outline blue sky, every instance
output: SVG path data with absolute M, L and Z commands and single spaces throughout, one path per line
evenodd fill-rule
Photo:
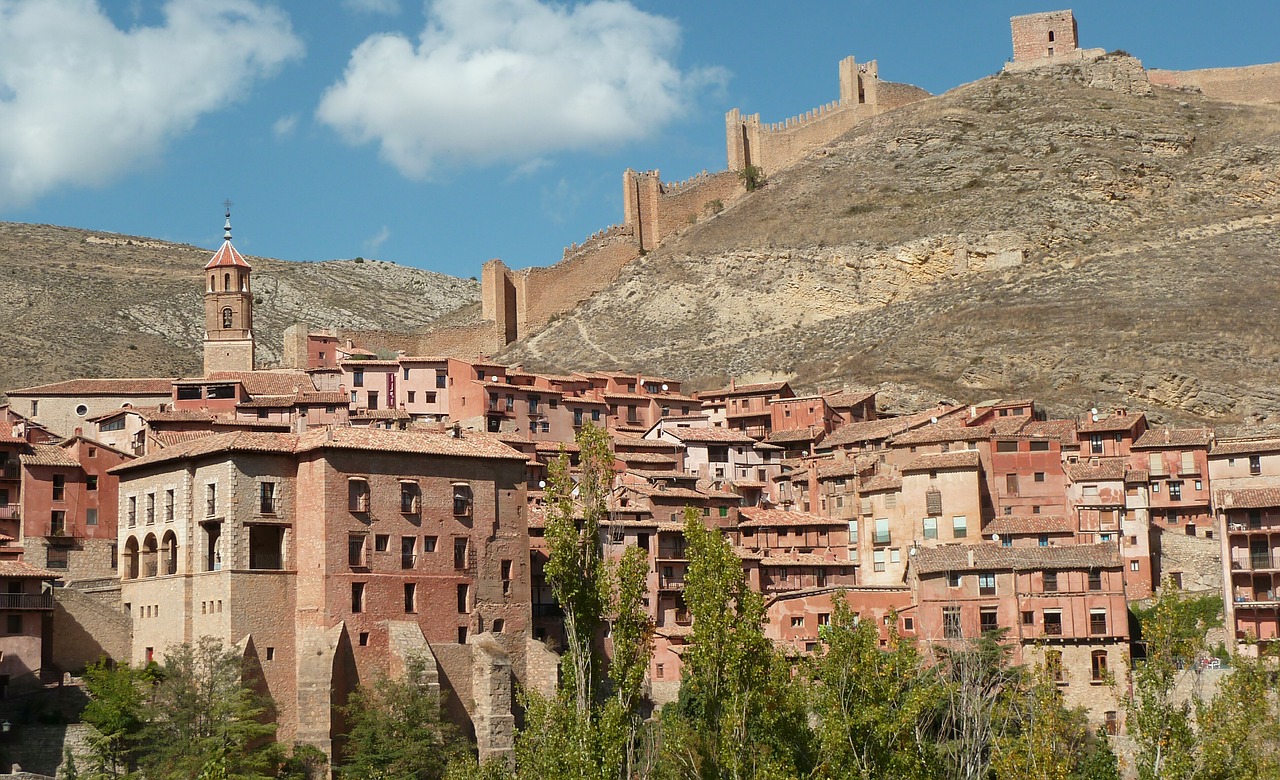
M 0 0 L 0 220 L 45 223 L 148 236 L 214 248 L 221 237 L 223 198 L 234 200 L 235 242 L 243 253 L 287 259 L 378 258 L 461 276 L 477 275 L 482 261 L 498 256 L 514 267 L 552 264 L 566 245 L 620 220 L 622 170 L 659 168 L 667 181 L 725 167 L 723 113 L 734 106 L 776 122 L 837 97 L 836 62 L 846 55 L 878 60 L 882 79 L 919 85 L 935 94 L 996 72 L 1010 55 L 1009 16 L 1064 7 L 1053 2 L 904 2 L 737 0 L 544 3 L 532 0 L 333 0 L 271 3 L 264 0 Z M 1152 67 L 1187 69 L 1280 61 L 1280 3 L 1270 0 L 1125 2 L 1093 0 L 1073 3 L 1083 47 L 1124 48 Z

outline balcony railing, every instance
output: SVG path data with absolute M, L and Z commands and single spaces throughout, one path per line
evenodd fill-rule
M 1044 625 L 1044 629 L 1043 633 L 1048 636 L 1058 636 L 1062 635 L 1062 623 L 1050 623 L 1046 622 Z
M 54 606 L 54 597 L 52 593 L 29 594 L 20 594 L 0 593 L 0 610 L 52 610 Z
M 16 504 L 0 504 L 0 520 L 16 520 L 20 519 L 20 505 Z
M 669 578 L 661 578 L 659 585 L 659 588 L 665 590 L 683 590 L 685 586 L 685 579 Z
M 11 480 L 15 480 L 19 479 L 20 470 L 18 464 L 15 462 L 7 462 L 0 472 L 0 479 Z
M 1252 554 L 1247 556 L 1233 557 L 1231 561 L 1231 570 L 1238 571 L 1274 570 L 1280 568 L 1280 561 L 1272 559 L 1271 555 L 1265 554 Z
M 278 515 L 281 505 L 281 496 L 276 495 L 259 497 L 258 513 L 261 515 Z

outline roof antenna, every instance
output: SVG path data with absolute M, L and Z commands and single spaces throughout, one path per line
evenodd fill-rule
M 229 198 L 224 200 L 223 204 L 225 208 L 225 214 L 226 220 L 224 226 L 224 240 L 229 242 L 232 238 L 231 229 L 230 210 L 233 203 Z

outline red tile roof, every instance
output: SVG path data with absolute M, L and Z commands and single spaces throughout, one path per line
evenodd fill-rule
M 821 445 L 822 449 L 835 448 L 857 443 L 885 439 L 896 433 L 907 430 L 911 423 L 909 418 L 903 417 L 885 418 L 867 422 L 851 423 L 841 426 L 831 433 L 827 435 Z
M 977 469 L 980 463 L 979 453 L 975 450 L 963 450 L 948 453 L 928 454 L 918 457 L 902 468 L 902 472 L 915 471 L 954 469 Z
M 1025 516 L 999 516 L 988 522 L 981 532 L 985 538 L 994 533 L 1004 536 L 1072 533 L 1075 531 L 1073 519 L 1063 515 L 1029 515 Z
M 1077 440 L 1075 420 L 1031 420 L 1021 429 L 1021 434 L 1030 436 L 1052 438 L 1059 440 L 1062 444 L 1075 444 Z
M 1110 543 L 1040 547 L 1005 547 L 992 544 L 952 545 L 920 549 L 911 559 L 913 568 L 920 575 L 959 571 L 990 570 L 1052 570 L 1120 568 L 1121 562 L 1117 548 Z
M 192 380 L 199 383 L 215 383 L 221 381 L 239 381 L 251 396 L 268 395 L 276 396 L 293 395 L 300 391 L 311 391 L 315 389 L 309 376 L 303 371 L 226 371 L 212 373 L 203 380 Z
M 827 518 L 805 512 L 749 507 L 744 507 L 739 510 L 739 516 L 743 519 L 738 523 L 739 527 L 812 526 L 844 526 L 847 521 L 836 519 Z
M 902 481 L 900 476 L 895 474 L 878 474 L 864 479 L 859 482 L 858 489 L 858 493 L 866 493 L 877 492 L 887 490 L 900 490 L 902 486 Z
M 22 465 L 29 466 L 74 467 L 80 467 L 79 462 L 60 446 L 45 444 L 33 444 L 31 445 L 33 451 L 19 455 Z
M 823 428 L 813 426 L 793 430 L 775 431 L 771 433 L 765 438 L 765 442 L 770 444 L 816 442 L 820 442 L 825 435 Z
M 1245 488 L 1215 491 L 1215 503 L 1221 509 L 1258 509 L 1280 507 L 1280 488 L 1268 487 L 1261 488 Z
M 1210 454 L 1215 457 L 1258 454 L 1280 452 L 1280 438 L 1252 438 L 1248 439 L 1230 439 L 1217 441 Z
M 829 406 L 835 409 L 844 409 L 858 406 L 878 395 L 876 390 L 870 391 L 838 391 L 826 394 L 822 396 Z
M 1147 429 L 1132 445 L 1133 449 L 1176 447 L 1180 448 L 1197 447 L 1206 447 L 1212 443 L 1214 436 L 1213 430 L 1209 428 L 1167 429 Z
M 983 425 L 972 427 L 964 427 L 952 425 L 930 425 L 921 428 L 904 432 L 895 436 L 893 442 L 894 446 L 979 441 L 987 439 L 994 433 L 991 425 Z
M 663 426 L 663 433 L 671 435 L 683 442 L 755 445 L 755 440 L 740 431 L 725 428 L 703 427 L 667 427 Z
M 1080 433 L 1114 432 L 1130 431 L 1141 422 L 1145 422 L 1145 414 L 1139 413 L 1135 415 L 1124 414 L 1101 417 L 1096 421 L 1087 418 L 1079 427 Z
M 784 381 L 743 385 L 739 385 L 732 388 L 722 388 L 715 390 L 707 391 L 697 394 L 699 399 L 704 400 L 708 399 L 723 398 L 734 396 L 766 394 L 779 392 L 785 388 L 790 390 L 789 383 Z
M 250 269 L 250 265 L 234 247 L 228 237 L 205 266 L 205 270 L 235 267 Z
M 853 560 L 825 558 L 815 554 L 798 554 L 791 556 L 776 556 L 766 555 L 759 560 L 760 565 L 772 567 L 803 566 L 826 566 L 849 567 L 857 566 L 858 562 Z
M 158 395 L 171 396 L 174 378 L 116 378 L 114 379 L 78 379 L 8 391 L 8 395 L 79 396 L 102 395 Z
M 0 578 L 54 579 L 61 579 L 62 575 L 52 571 L 33 566 L 21 561 L 4 560 L 0 562 Z
M 1127 464 L 1125 457 L 1099 458 L 1095 460 L 1082 460 L 1076 463 L 1069 463 L 1065 465 L 1065 470 L 1068 476 L 1073 482 L 1092 481 L 1120 481 L 1124 479 Z

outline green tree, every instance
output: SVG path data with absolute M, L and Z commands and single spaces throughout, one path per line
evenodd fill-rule
M 1200 759 L 1196 775 L 1197 780 L 1242 780 L 1246 778 L 1280 778 L 1280 716 L 1272 660 L 1238 657 L 1233 659 L 1231 672 L 1223 678 L 1217 692 L 1209 703 L 1198 701 L 1196 705 Z
M 675 716 L 687 723 L 672 723 L 664 738 L 664 750 L 686 776 L 732 780 L 796 777 L 812 769 L 812 739 L 800 686 L 793 684 L 792 669 L 764 633 L 765 611 L 762 596 L 748 588 L 741 560 L 720 533 L 705 526 L 697 509 L 686 508 L 684 533 L 688 560 L 684 596 L 693 624 L 691 643 L 685 654 L 685 674 Z
M 543 778 L 597 778 L 604 780 L 630 777 L 638 738 L 644 676 L 651 654 L 652 627 L 643 604 L 649 564 L 642 549 L 629 549 L 614 568 L 604 564 L 599 529 L 607 521 L 613 478 L 613 458 L 606 430 L 587 424 L 579 433 L 579 475 L 575 483 L 565 452 L 548 466 L 546 541 L 549 559 L 543 571 L 564 614 L 566 645 L 561 664 L 561 687 L 551 700 L 526 691 L 522 697 L 526 723 L 517 740 L 516 760 L 520 775 Z M 601 626 L 611 618 L 614 654 L 607 679 L 602 676 Z
M 90 699 L 82 715 L 83 721 L 94 727 L 96 732 L 90 740 L 90 753 L 84 773 L 87 778 L 116 778 L 126 776 L 133 765 L 146 719 L 147 694 L 150 686 L 149 676 L 126 665 L 110 665 L 106 659 L 102 659 L 88 666 L 84 674 L 85 687 Z
M 1085 754 L 1089 741 L 1083 713 L 1068 711 L 1056 681 L 1048 668 L 1042 665 L 1024 675 L 1020 690 L 1010 697 L 1012 727 L 1005 736 L 997 740 L 993 751 L 992 766 L 995 777 L 1001 780 L 1068 780 Z
M 1140 780 L 1191 780 L 1196 774 L 1198 748 L 1191 701 L 1174 697 L 1174 689 L 1180 679 L 1191 672 L 1209 627 L 1220 620 L 1212 610 L 1221 608 L 1221 600 L 1189 599 L 1170 581 L 1165 581 L 1150 609 L 1138 611 L 1146 656 L 1136 664 L 1132 673 L 1133 695 L 1129 702 L 1128 730 L 1137 744 L 1136 764 Z
M 249 674 L 242 659 L 212 637 L 202 637 L 194 646 L 186 644 L 169 648 L 148 702 L 142 735 L 146 748 L 138 758 L 146 777 L 222 777 L 242 779 L 268 778 L 275 774 L 279 761 L 278 747 L 270 740 L 277 728 L 267 717 L 272 704 L 245 682 Z
M 344 710 L 348 725 L 344 758 L 339 770 L 341 777 L 365 780 L 437 780 L 444 777 L 449 763 L 468 750 L 452 725 L 442 719 L 440 696 L 429 689 L 424 681 L 426 661 L 418 656 L 410 659 L 404 679 L 393 679 L 381 674 L 370 685 L 357 686 Z
M 1121 780 L 1122 776 L 1120 771 L 1117 757 L 1111 747 L 1109 736 L 1104 728 L 1099 728 L 1095 733 L 1094 738 L 1088 745 L 1075 770 L 1071 776 L 1072 780 Z
M 831 624 L 821 633 L 827 649 L 815 658 L 812 703 L 819 722 L 817 729 L 821 759 L 819 770 L 824 778 L 930 778 L 936 772 L 933 725 L 943 693 L 934 673 L 923 665 L 914 642 L 899 636 L 893 619 L 887 649 L 882 650 L 875 620 L 859 620 L 841 595 L 834 598 Z
M 946 696 L 939 736 L 943 775 L 954 780 L 982 780 L 989 775 L 992 749 L 997 741 L 1007 735 L 1011 722 L 1010 699 L 1017 693 L 1022 671 L 1010 663 L 1010 650 L 1003 642 L 1003 631 L 986 633 L 964 645 L 940 649 L 939 669 Z

